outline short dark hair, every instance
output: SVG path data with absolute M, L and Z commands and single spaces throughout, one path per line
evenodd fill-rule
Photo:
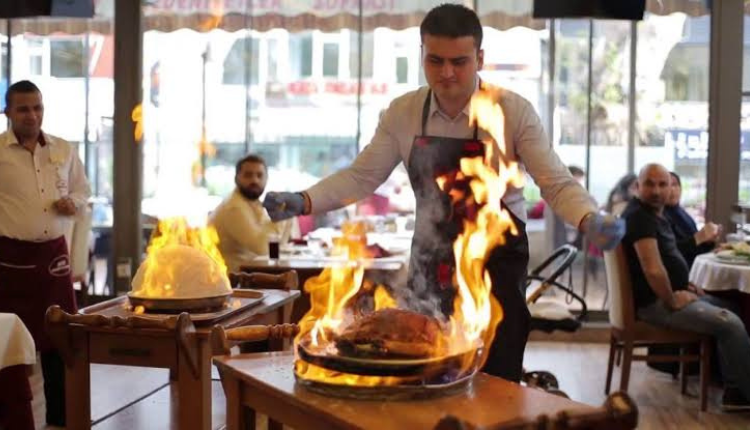
M 236 164 L 236 169 L 235 176 L 239 175 L 243 164 L 248 163 L 255 163 L 263 165 L 265 170 L 267 171 L 267 165 L 265 161 L 261 156 L 254 154 L 250 154 L 240 159 Z
M 670 171 L 670 175 L 675 179 L 680 187 L 682 187 L 681 180 L 681 178 L 677 173 Z
M 578 176 L 582 177 L 586 175 L 583 169 L 579 167 L 574 165 L 570 165 L 568 168 L 571 175 L 574 176 Z
M 430 10 L 423 20 L 420 26 L 420 36 L 423 42 L 425 35 L 440 36 L 455 38 L 470 36 L 474 38 L 476 48 L 478 51 L 481 47 L 483 36 L 482 26 L 476 13 L 472 10 L 460 4 L 442 4 Z
M 8 89 L 5 95 L 5 104 L 6 108 L 11 106 L 12 95 L 19 93 L 32 93 L 37 92 L 41 94 L 40 89 L 32 82 L 28 80 L 22 80 L 12 84 Z

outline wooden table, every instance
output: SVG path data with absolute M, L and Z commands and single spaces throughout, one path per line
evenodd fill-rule
M 220 373 L 227 401 L 227 430 L 254 428 L 254 413 L 258 412 L 298 430 L 313 429 L 432 429 L 444 415 L 450 414 L 478 426 L 485 426 L 520 418 L 533 418 L 543 413 L 553 415 L 562 410 L 594 408 L 570 400 L 481 373 L 475 377 L 472 388 L 466 393 L 429 400 L 390 402 L 367 401 L 333 398 L 313 393 L 296 384 L 293 373 L 293 354 L 289 352 L 273 353 L 245 354 L 215 357 L 214 362 Z
M 735 304 L 737 312 L 745 325 L 746 330 L 750 333 L 750 265 L 746 259 L 741 259 L 734 264 L 720 259 L 711 251 L 697 256 L 690 271 L 689 278 L 691 282 L 701 287 L 707 292 Z
M 302 289 L 306 281 L 311 278 L 320 275 L 325 268 L 331 266 L 333 262 L 322 259 L 316 259 L 305 257 L 283 257 L 278 259 L 259 258 L 248 264 L 241 266 L 240 271 L 247 273 L 258 272 L 262 273 L 279 274 L 293 270 L 297 271 L 300 289 Z M 365 276 L 377 283 L 386 283 L 395 276 L 406 276 L 406 257 L 402 258 L 374 259 L 369 261 L 366 269 Z M 301 297 L 295 301 L 291 314 L 291 322 L 297 323 L 310 309 L 309 295 L 303 292 Z
M 180 429 L 211 429 L 211 352 L 209 338 L 212 325 L 195 326 L 189 321 L 190 330 L 163 330 L 151 328 L 127 328 L 99 327 L 77 324 L 70 324 L 50 329 L 50 333 L 59 349 L 66 363 L 66 414 L 68 429 L 91 429 L 90 364 L 95 363 L 164 368 L 168 368 L 177 385 L 178 395 L 177 415 Z M 265 297 L 260 304 L 238 312 L 216 324 L 228 328 L 249 324 L 272 324 L 288 322 L 291 303 L 300 295 L 299 291 L 263 290 Z M 100 315 L 114 305 L 127 306 L 127 298 L 123 296 L 81 310 L 81 313 Z M 188 318 L 179 319 L 182 324 Z

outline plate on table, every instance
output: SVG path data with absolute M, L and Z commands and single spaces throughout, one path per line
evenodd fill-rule
M 724 250 L 726 251 L 721 251 L 715 254 L 716 259 L 720 262 L 725 264 L 740 265 L 750 265 L 750 259 L 748 256 L 735 254 L 735 252 L 730 250 Z

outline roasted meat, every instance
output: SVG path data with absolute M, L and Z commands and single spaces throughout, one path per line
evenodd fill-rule
M 395 309 L 383 309 L 366 315 L 351 323 L 335 340 L 339 352 L 345 355 L 379 357 L 411 357 L 415 358 L 428 357 L 434 354 L 440 330 L 440 324 L 435 318 L 410 311 Z

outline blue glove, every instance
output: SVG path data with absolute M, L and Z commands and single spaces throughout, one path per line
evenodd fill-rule
M 624 220 L 615 217 L 611 215 L 592 214 L 585 219 L 583 227 L 587 238 L 597 247 L 602 250 L 610 250 L 616 247 L 625 234 L 626 229 Z
M 264 200 L 263 205 L 267 211 L 270 217 L 274 221 L 278 221 L 298 216 L 303 214 L 305 207 L 305 199 L 301 193 L 279 192 L 268 192 Z

